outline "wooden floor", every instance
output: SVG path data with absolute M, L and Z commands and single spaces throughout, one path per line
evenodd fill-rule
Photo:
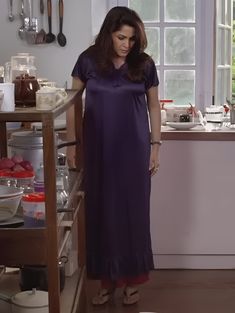
M 117 290 L 113 299 L 111 302 L 101 307 L 93 307 L 90 303 L 91 298 L 99 287 L 98 281 L 87 281 L 88 307 L 88 313 L 137 313 L 142 312 L 146 313 L 150 312 L 163 313 L 235 313 L 235 270 L 156 270 L 151 273 L 150 281 L 144 285 L 140 287 L 141 299 L 139 303 L 135 305 L 127 307 L 122 305 L 122 290 Z

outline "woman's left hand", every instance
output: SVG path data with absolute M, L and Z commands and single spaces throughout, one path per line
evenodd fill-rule
M 151 147 L 150 161 L 149 165 L 149 169 L 151 176 L 152 176 L 157 173 L 157 172 L 159 169 L 160 164 L 159 161 L 159 147 L 155 145 Z

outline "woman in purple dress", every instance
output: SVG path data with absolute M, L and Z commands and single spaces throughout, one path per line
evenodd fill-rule
M 115 7 L 108 12 L 94 44 L 80 55 L 72 72 L 73 80 L 73 88 L 82 91 L 86 88 L 86 95 L 83 125 L 85 188 L 85 199 L 87 259 L 87 272 L 88 278 L 101 280 L 101 288 L 91 302 L 95 305 L 100 305 L 108 302 L 113 291 L 118 287 L 124 286 L 123 304 L 134 304 L 140 299 L 137 285 L 148 280 L 148 272 L 153 269 L 153 260 L 150 233 L 150 185 L 151 175 L 157 172 L 159 165 L 160 129 L 160 107 L 158 97 L 158 78 L 154 62 L 144 51 L 147 45 L 146 36 L 143 23 L 136 12 L 126 7 Z M 70 110 L 67 116 L 68 138 L 72 138 L 74 133 L 73 120 L 74 111 Z M 71 147 L 68 151 L 68 162 L 72 162 L 73 157 Z

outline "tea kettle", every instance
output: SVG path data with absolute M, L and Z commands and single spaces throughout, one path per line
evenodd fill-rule
M 37 80 L 35 76 L 31 76 L 28 74 L 20 74 L 22 75 L 16 77 L 13 81 L 15 85 L 15 100 L 16 106 L 25 107 L 29 107 L 36 106 L 36 92 L 40 87 Z

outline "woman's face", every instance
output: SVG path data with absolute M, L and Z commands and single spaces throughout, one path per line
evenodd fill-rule
M 115 53 L 117 57 L 120 57 L 125 59 L 131 50 L 135 43 L 135 29 L 132 27 L 127 25 L 123 25 L 119 30 L 112 33 L 113 48 Z

